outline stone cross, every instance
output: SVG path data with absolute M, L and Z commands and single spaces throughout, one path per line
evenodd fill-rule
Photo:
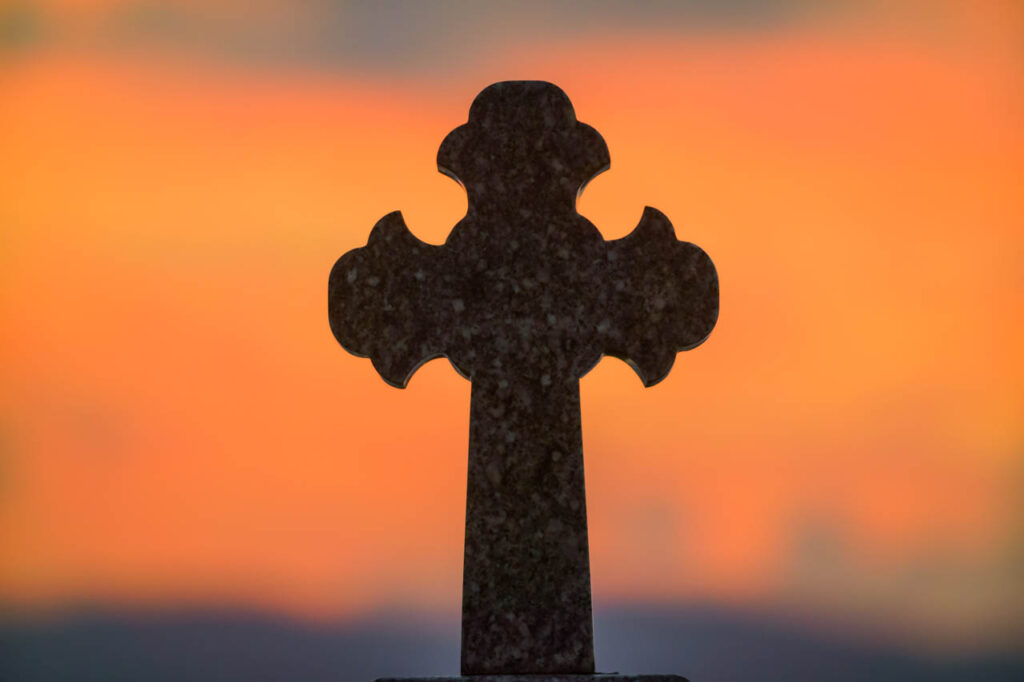
M 438 168 L 465 187 L 469 209 L 440 247 L 421 242 L 408 230 L 399 211 L 386 215 L 373 227 L 366 246 L 346 253 L 334 265 L 329 278 L 329 318 L 333 334 L 346 350 L 369 359 L 386 382 L 403 388 L 417 368 L 432 358 L 446 356 L 458 372 L 472 381 L 463 589 L 462 674 L 586 674 L 594 672 L 591 596 L 578 380 L 606 354 L 626 360 L 648 387 L 667 376 L 677 352 L 698 346 L 712 330 L 718 315 L 718 280 L 712 261 L 699 247 L 676 239 L 672 225 L 662 213 L 648 206 L 632 234 L 606 242 L 594 225 L 576 211 L 576 199 L 587 182 L 610 166 L 606 144 L 596 130 L 578 121 L 568 97 L 550 82 L 514 81 L 491 84 L 472 102 L 468 122 L 452 131 L 439 147 Z

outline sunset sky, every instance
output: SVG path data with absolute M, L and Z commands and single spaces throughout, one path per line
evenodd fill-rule
M 703 346 L 679 356 L 668 379 L 648 390 L 623 362 L 606 357 L 581 383 L 594 602 L 725 603 L 878 631 L 930 648 L 988 649 L 1013 643 L 1024 627 L 1024 195 L 1022 191 L 1024 10 L 1015 2 L 713 3 L 348 4 L 319 2 L 107 2 L 0 3 L 0 604 L 19 611 L 46 612 L 96 605 L 228 604 L 323 620 L 391 609 L 459 613 L 470 386 L 442 359 L 422 367 L 404 392 L 385 385 L 369 363 L 340 349 L 327 327 L 326 284 L 334 260 L 363 243 L 377 218 L 398 209 L 418 237 L 439 244 L 467 209 L 463 189 L 436 171 L 436 149 L 484 86 L 503 79 L 542 79 L 558 84 L 609 145 L 612 167 L 588 186 L 577 207 L 610 239 L 628 234 L 648 204 L 671 218 L 679 238 L 700 245 L 716 263 L 721 285 L 720 323 Z

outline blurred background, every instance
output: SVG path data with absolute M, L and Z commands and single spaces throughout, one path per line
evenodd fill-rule
M 467 208 L 462 188 L 436 172 L 435 150 L 485 85 L 504 79 L 546 79 L 559 85 L 608 143 L 613 166 L 589 185 L 577 208 L 612 239 L 629 233 L 648 204 L 668 214 L 680 239 L 700 244 L 716 262 L 721 282 L 721 321 L 705 345 L 679 356 L 668 379 L 648 391 L 624 363 L 608 358 L 581 381 L 598 669 L 685 674 L 697 682 L 736 680 L 1024 680 L 1024 280 L 1021 276 L 1024 10 L 1016 1 L 419 2 L 54 0 L 0 2 L 0 680 L 369 680 L 377 676 L 457 674 L 469 387 L 443 359 L 424 366 L 403 393 L 337 345 L 326 324 L 326 275 L 340 254 L 363 244 L 376 219 L 398 208 L 419 238 L 440 244 Z

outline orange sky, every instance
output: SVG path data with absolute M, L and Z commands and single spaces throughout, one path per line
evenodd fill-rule
M 818 611 L 889 626 L 932 641 L 992 642 L 1023 619 L 1024 503 L 1021 237 L 1019 65 L 996 23 L 979 22 L 953 42 L 910 41 L 884 33 L 798 31 L 776 36 L 606 36 L 536 49 L 503 49 L 463 72 L 439 79 L 387 78 L 297 69 L 257 70 L 175 58 L 49 48 L 6 58 L 0 79 L 0 225 L 2 229 L 2 468 L 0 601 L 23 606 L 186 602 L 248 604 L 321 617 L 394 606 L 458 610 L 470 387 L 442 360 L 424 366 L 404 393 L 383 384 L 368 362 L 345 354 L 327 330 L 326 277 L 336 257 L 362 243 L 379 216 L 398 208 L 419 237 L 439 243 L 466 209 L 462 189 L 435 171 L 436 145 L 465 118 L 472 97 L 490 81 L 522 77 L 550 79 L 568 92 L 581 118 L 605 135 L 613 168 L 589 185 L 578 207 L 611 239 L 629 232 L 648 203 L 669 215 L 680 238 L 700 244 L 714 259 L 722 282 L 721 319 L 705 346 L 680 356 L 668 380 L 646 391 L 625 364 L 607 358 L 581 382 L 595 599 L 710 600 Z

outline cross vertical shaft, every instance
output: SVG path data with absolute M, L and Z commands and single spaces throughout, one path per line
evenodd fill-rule
M 589 562 L 578 379 L 546 380 L 538 376 L 507 378 L 491 376 L 473 378 L 471 405 L 463 594 L 462 674 L 531 673 L 594 673 L 594 663 Z

